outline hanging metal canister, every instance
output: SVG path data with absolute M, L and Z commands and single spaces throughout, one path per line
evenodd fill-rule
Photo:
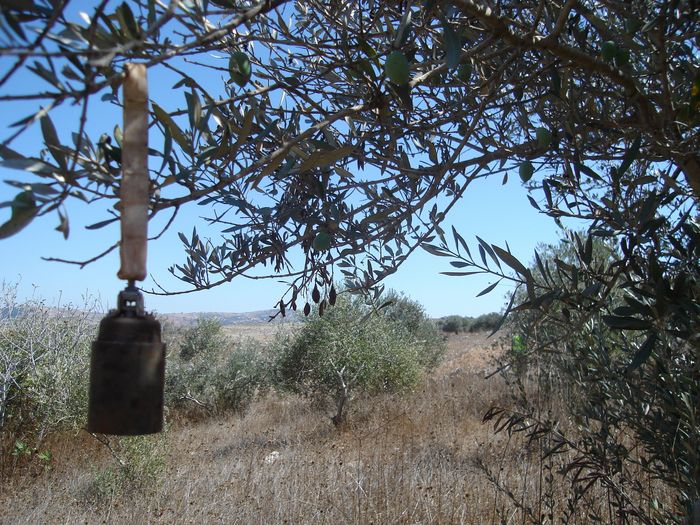
M 162 431 L 163 423 L 163 409 L 165 346 L 161 339 L 161 325 L 154 317 L 144 312 L 142 296 L 136 288 L 128 288 L 119 294 L 119 307 L 101 320 L 98 339 L 92 345 L 88 417 L 88 431 L 108 434 L 129 435 L 148 434 Z
M 134 435 L 161 432 L 163 425 L 163 409 L 165 346 L 161 339 L 161 325 L 153 316 L 145 313 L 142 295 L 135 286 L 135 281 L 146 279 L 146 267 L 149 182 L 148 171 L 148 97 L 145 65 L 140 64 L 127 64 L 124 85 L 124 124 L 122 148 L 122 160 L 123 176 L 120 188 L 121 238 L 120 250 L 121 264 L 118 277 L 128 281 L 128 287 L 119 294 L 117 309 L 111 312 L 101 321 L 97 340 L 92 344 L 87 431 L 121 435 Z

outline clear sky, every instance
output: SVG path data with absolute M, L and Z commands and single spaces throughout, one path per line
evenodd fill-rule
M 80 304 L 86 295 L 99 298 L 105 309 L 114 306 L 116 294 L 124 285 L 116 276 L 119 264 L 117 251 L 82 269 L 74 265 L 43 261 L 42 256 L 79 260 L 89 259 L 118 240 L 119 231 L 117 223 L 96 231 L 87 231 L 84 226 L 107 218 L 104 206 L 97 204 L 86 205 L 75 202 L 69 205 L 70 235 L 67 241 L 54 229 L 58 222 L 55 213 L 39 218 L 14 237 L 0 241 L 0 281 L 19 284 L 19 297 L 38 296 L 53 302 Z M 475 235 L 500 246 L 507 242 L 515 255 L 523 261 L 530 262 L 537 242 L 553 242 L 558 234 L 553 222 L 532 208 L 516 172 L 512 172 L 506 185 L 502 185 L 501 178 L 477 181 L 470 186 L 464 199 L 452 211 L 443 226 L 447 232 L 452 224 L 475 247 Z M 430 255 L 420 250 L 413 255 L 400 270 L 385 281 L 387 286 L 403 292 L 423 304 L 428 314 L 434 317 L 452 314 L 473 315 L 500 310 L 504 305 L 507 288 L 501 287 L 480 298 L 474 297 L 494 279 L 487 276 L 447 277 L 439 273 L 451 269 L 448 260 Z M 273 308 L 287 287 L 276 280 L 253 281 L 242 278 L 209 291 L 166 297 L 146 295 L 147 307 L 158 312 L 239 312 Z M 192 205 L 181 213 L 172 228 L 149 246 L 149 273 L 167 289 L 183 289 L 184 285 L 172 277 L 166 268 L 175 263 L 184 262 L 182 247 L 177 235 L 178 231 L 190 232 L 193 224 L 207 211 L 196 205 Z M 89 113 L 89 130 L 94 142 L 104 132 L 111 133 L 116 124 L 121 124 L 121 113 L 116 107 L 105 104 Z M 184 104 L 181 93 L 174 97 L 170 87 L 178 80 L 150 77 L 151 96 L 168 110 Z M 69 131 L 76 127 L 76 108 L 60 108 L 50 113 L 63 143 L 71 143 Z M 30 113 L 28 108 L 19 104 L 9 108 L 4 104 L 0 139 L 8 135 L 8 125 Z M 36 153 L 36 143 L 42 142 L 38 124 L 11 146 L 24 153 Z M 21 92 L 24 82 L 40 82 L 35 76 L 18 75 L 3 92 Z M 0 168 L 0 179 L 31 180 L 22 172 Z M 19 190 L 0 182 L 0 202 L 10 201 Z M 198 226 L 200 235 L 218 238 L 217 229 L 203 230 Z M 10 208 L 0 208 L 0 224 L 9 218 Z M 158 230 L 165 216 L 151 223 L 151 234 Z M 150 278 L 142 285 L 146 290 L 154 286 Z
M 81 303 L 83 295 L 99 296 L 105 307 L 113 306 L 118 291 L 124 284 L 115 276 L 119 264 L 117 251 L 82 269 L 73 265 L 43 261 L 42 256 L 82 260 L 90 258 L 118 240 L 119 230 L 117 224 L 95 231 L 84 230 L 84 226 L 105 216 L 103 211 L 94 217 L 98 204 L 82 205 L 70 210 L 71 232 L 67 241 L 54 229 L 57 223 L 54 215 L 39 218 L 14 237 L 0 241 L 0 278 L 9 283 L 20 282 L 20 296 L 35 294 L 51 301 L 61 298 L 63 302 Z M 530 262 L 536 243 L 555 241 L 557 233 L 552 221 L 538 214 L 528 203 L 525 190 L 515 174 L 504 187 L 499 180 L 476 181 L 468 190 L 465 197 L 446 219 L 446 226 L 453 224 L 472 245 L 475 234 L 502 247 L 507 241 L 515 256 Z M 411 257 L 398 272 L 386 280 L 387 286 L 403 292 L 423 304 L 430 316 L 437 317 L 451 314 L 474 315 L 502 309 L 507 288 L 501 287 L 480 298 L 474 297 L 493 280 L 485 276 L 447 277 L 438 272 L 451 270 L 447 259 L 439 258 L 420 250 Z M 272 308 L 286 288 L 277 280 L 259 281 L 240 279 L 212 290 L 168 297 L 146 296 L 147 308 L 160 312 L 183 312 L 202 311 L 239 312 Z M 149 245 L 149 271 L 165 288 L 182 289 L 182 285 L 166 270 L 169 265 L 184 260 L 177 230 L 191 231 L 193 215 L 202 211 L 195 205 L 177 221 L 163 237 Z M 5 186 L 0 191 L 0 200 L 11 198 L 17 190 Z M 10 210 L 1 209 L 0 220 L 6 220 Z M 1 177 L 22 175 L 1 170 Z M 150 289 L 153 281 L 149 278 L 143 286 Z M 209 234 L 216 238 L 217 232 L 210 229 Z

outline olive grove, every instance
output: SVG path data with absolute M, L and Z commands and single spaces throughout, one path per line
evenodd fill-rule
M 505 311 L 539 329 L 528 330 L 527 353 L 553 348 L 583 359 L 563 360 L 560 368 L 579 380 L 580 392 L 599 396 L 579 409 L 592 432 L 579 442 L 558 437 L 559 448 L 579 446 L 583 459 L 574 481 L 581 491 L 592 478 L 612 491 L 617 515 L 653 523 L 691 514 L 700 498 L 699 417 L 700 290 L 698 204 L 700 189 L 700 22 L 693 0 L 573 0 L 412 2 L 267 0 L 262 2 L 223 0 L 94 2 L 81 13 L 67 0 L 1 0 L 0 5 L 0 106 L 22 104 L 28 115 L 4 128 L 0 146 L 3 167 L 22 170 L 8 220 L 0 226 L 0 238 L 18 233 L 34 216 L 56 214 L 59 231 L 68 236 L 67 200 L 117 201 L 119 192 L 122 130 L 107 122 L 101 135 L 91 137 L 86 128 L 104 105 L 118 105 L 125 62 L 138 61 L 178 77 L 173 100 L 151 100 L 151 191 L 150 214 L 173 216 L 190 204 L 206 205 L 210 225 L 207 231 L 182 232 L 183 258 L 169 268 L 184 288 L 154 293 L 179 293 L 222 285 L 257 268 L 291 283 L 277 305 L 279 310 L 325 308 L 337 279 L 356 291 L 371 292 L 418 248 L 451 260 L 450 276 L 486 273 L 503 280 L 519 287 Z M 479 238 L 472 247 L 456 229 L 446 233 L 439 225 L 476 179 L 519 176 L 533 206 L 561 225 L 584 229 L 569 235 L 571 257 L 536 257 L 532 265 Z M 617 481 L 629 456 L 614 437 L 628 433 L 644 447 L 641 468 L 654 471 L 677 491 L 679 510 L 641 508 Z M 490 416 L 506 418 L 509 429 L 551 436 L 554 428 L 520 415 L 493 412 Z M 74 129 L 58 129 L 51 116 L 61 105 L 77 108 Z M 39 126 L 45 143 L 32 150 L 15 146 L 30 127 Z M 607 258 L 594 257 L 593 245 L 603 239 L 615 248 Z M 94 230 L 118 218 L 95 216 Z M 36 77 L 35 84 L 12 82 L 21 74 Z M 303 265 L 291 265 L 290 253 L 303 253 Z M 580 334 L 569 342 L 562 334 Z

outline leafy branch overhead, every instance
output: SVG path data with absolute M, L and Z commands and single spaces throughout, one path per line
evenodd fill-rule
M 541 440 L 540 474 L 562 450 L 576 451 L 569 463 L 546 470 L 550 485 L 556 476 L 571 481 L 570 504 L 587 505 L 596 486 L 606 493 L 607 516 L 585 515 L 597 522 L 698 523 L 700 511 L 700 403 L 698 365 L 700 324 L 700 18 L 694 1 L 543 0 L 359 2 L 282 0 L 105 1 L 75 5 L 61 0 L 0 1 L 0 105 L 4 115 L 19 115 L 0 135 L 0 166 L 18 173 L 13 197 L 1 205 L 0 238 L 16 235 L 35 218 L 56 213 L 59 232 L 69 238 L 68 201 L 103 202 L 110 211 L 119 196 L 123 132 L 107 115 L 118 114 L 125 62 L 144 62 L 150 70 L 150 217 L 165 215 L 166 230 L 183 207 L 193 208 L 207 219 L 179 232 L 185 258 L 169 268 L 184 287 L 155 293 L 179 293 L 215 287 L 240 277 L 284 279 L 290 287 L 276 305 L 281 316 L 291 309 L 322 315 L 328 306 L 348 304 L 333 283 L 381 302 L 382 281 L 420 247 L 445 263 L 443 273 L 453 278 L 479 273 L 492 277 L 482 296 L 508 284 L 511 294 L 501 320 L 513 333 L 512 358 L 502 371 L 537 381 L 537 397 L 568 404 L 563 421 L 550 421 L 555 411 L 540 412 L 522 398 L 522 411 L 496 407 L 486 415 L 501 431 L 525 433 L 529 442 Z M 519 185 L 532 207 L 556 222 L 566 234 L 560 246 L 538 248 L 532 261 L 523 261 L 505 244 L 468 237 L 442 223 L 475 180 L 489 177 Z M 345 392 L 367 369 L 348 366 L 336 355 L 325 378 Z M 673 493 L 664 508 L 644 479 L 657 480 Z M 89 229 L 99 230 L 117 220 L 114 212 L 95 218 Z M 520 382 L 520 397 L 534 390 Z
M 328 291 L 338 271 L 354 289 L 367 289 L 391 273 L 430 236 L 476 178 L 517 174 L 533 191 L 532 204 L 552 206 L 559 179 L 593 192 L 601 185 L 595 174 L 597 162 L 621 163 L 618 179 L 633 184 L 645 177 L 624 161 L 632 148 L 637 161 L 661 165 L 672 182 L 700 196 L 698 19 L 689 3 L 641 2 L 623 6 L 615 2 L 499 2 L 497 10 L 469 0 L 450 2 L 332 2 L 273 0 L 258 3 L 207 1 L 161 3 L 147 0 L 81 5 L 82 12 L 54 0 L 3 2 L 0 19 L 0 105 L 25 114 L 6 128 L 0 140 L 2 167 L 24 171 L 8 182 L 18 188 L 17 198 L 3 205 L 12 211 L 1 230 L 3 237 L 18 232 L 35 217 L 57 212 L 60 232 L 69 236 L 66 200 L 113 201 L 120 191 L 121 131 L 115 122 L 103 122 L 104 107 L 121 105 L 118 94 L 126 61 L 144 61 L 155 84 L 151 104 L 151 216 L 172 213 L 196 202 L 209 219 L 207 238 L 195 231 L 181 234 L 185 259 L 170 268 L 186 287 L 173 293 L 214 287 L 258 269 L 290 280 L 290 291 L 279 303 L 280 309 L 296 305 L 296 296 L 316 287 Z M 507 250 L 479 242 L 479 251 L 498 267 L 503 264 L 525 279 L 523 269 Z M 65 106 L 76 113 L 73 129 L 56 125 L 55 112 Z M 44 143 L 33 149 L 22 137 L 31 127 L 38 126 Z M 303 254 L 304 265 L 291 267 L 291 253 Z M 109 217 L 95 217 L 94 230 L 114 221 Z
M 448 260 L 452 269 L 442 273 L 455 277 L 484 272 L 495 279 L 480 295 L 489 293 L 502 281 L 513 287 L 500 323 L 508 317 L 508 329 L 513 338 L 508 360 L 500 370 L 519 385 L 522 408 L 493 407 L 484 418 L 495 423 L 495 430 L 524 434 L 530 448 L 534 440 L 543 445 L 542 461 L 554 454 L 575 453 L 557 473 L 571 484 L 571 502 L 583 501 L 597 487 L 607 487 L 621 523 L 630 523 L 643 516 L 644 523 L 694 522 L 700 509 L 700 454 L 695 444 L 700 439 L 698 381 L 700 318 L 700 218 L 697 197 L 677 178 L 677 168 L 640 161 L 641 139 L 632 143 L 619 162 L 608 163 L 605 171 L 577 163 L 574 173 L 549 173 L 542 178 L 543 200 L 530 199 L 533 205 L 550 218 L 583 228 L 579 231 L 563 228 L 565 236 L 558 245 L 538 247 L 531 262 L 525 265 L 508 250 L 476 237 L 476 252 L 454 228 L 451 237 L 437 227 L 435 237 L 422 248 Z M 537 418 L 553 413 L 530 403 L 528 390 L 541 394 L 540 387 L 567 407 L 557 422 Z M 661 509 L 653 489 L 636 484 L 640 470 L 662 481 L 676 500 Z M 648 510 L 635 509 L 631 495 L 651 504 Z M 575 439 L 566 438 L 561 429 L 573 424 Z M 523 382 L 536 378 L 539 387 L 523 386 Z M 619 482 L 609 483 L 611 472 Z

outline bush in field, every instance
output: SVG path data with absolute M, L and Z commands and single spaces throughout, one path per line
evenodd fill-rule
M 241 410 L 248 406 L 256 394 L 268 388 L 272 366 L 271 360 L 268 355 L 264 344 L 254 339 L 242 339 L 234 343 L 229 353 L 215 371 L 213 376 L 215 387 L 215 400 L 216 406 L 222 409 L 230 409 Z
M 81 488 L 80 493 L 81 498 L 86 504 L 95 505 L 111 504 L 113 500 L 125 495 L 129 496 L 136 491 L 143 492 L 153 492 L 157 489 L 165 468 L 166 452 L 165 433 L 152 435 L 119 437 L 95 434 L 93 435 L 110 453 L 114 461 L 108 466 L 95 470 L 92 475 Z
M 83 425 L 87 403 L 87 389 L 90 348 L 96 327 L 93 317 L 95 305 L 84 305 L 80 310 L 71 306 L 50 307 L 42 300 L 34 299 L 21 303 L 17 301 L 16 286 L 3 285 L 0 291 L 0 429 L 6 437 L 12 435 L 12 441 L 39 443 L 47 433 L 60 429 L 77 428 Z
M 222 329 L 222 325 L 218 319 L 212 318 L 199 317 L 196 321 L 194 326 L 182 330 L 177 347 L 177 356 L 184 362 L 197 358 L 203 358 L 212 357 L 220 354 L 227 345 L 228 341 Z
M 445 341 L 435 322 L 428 318 L 422 305 L 400 293 L 393 291 L 389 291 L 384 298 L 389 305 L 381 309 L 381 313 L 392 323 L 406 331 L 409 337 L 418 348 L 420 365 L 428 369 L 432 368 L 438 364 L 445 352 Z
M 307 319 L 302 329 L 283 346 L 278 357 L 277 370 L 280 385 L 289 390 L 323 400 L 331 399 L 335 404 L 336 411 L 332 419 L 334 423 L 339 424 L 344 421 L 348 404 L 356 395 L 407 390 L 415 386 L 420 376 L 421 368 L 427 364 L 432 364 L 436 351 L 432 348 L 425 354 L 423 344 L 415 336 L 422 330 L 429 332 L 426 326 L 411 321 L 413 333 L 404 324 L 399 311 L 410 312 L 414 321 L 421 320 L 420 309 L 402 299 L 396 307 L 384 313 L 373 312 L 356 297 L 351 297 L 341 294 L 333 308 L 327 309 L 323 317 L 315 313 Z
M 192 402 L 206 404 L 212 398 L 213 390 L 213 383 L 211 379 L 213 371 L 228 345 L 228 341 L 224 338 L 220 323 L 215 320 L 200 319 L 192 326 L 172 329 L 168 344 L 168 352 L 166 370 L 166 404 L 171 407 L 183 407 Z
M 471 333 L 483 331 L 488 331 L 490 332 L 496 329 L 499 325 L 502 315 L 494 312 L 481 315 L 473 319 L 469 324 L 468 331 Z
M 168 406 L 177 408 L 195 404 L 206 407 L 210 410 L 244 410 L 258 391 L 266 386 L 270 366 L 261 343 L 247 339 L 236 341 L 225 335 L 219 320 L 201 318 L 192 326 L 174 330 L 166 370 L 166 402 Z
M 457 334 L 467 331 L 469 326 L 471 322 L 471 318 L 456 315 L 452 315 L 443 318 L 439 320 L 439 325 L 442 331 Z
M 493 313 L 483 314 L 477 317 L 466 317 L 455 315 L 445 317 L 439 320 L 439 327 L 445 332 L 457 334 L 467 332 L 471 333 L 483 331 L 492 331 L 498 327 L 502 316 L 494 311 Z

